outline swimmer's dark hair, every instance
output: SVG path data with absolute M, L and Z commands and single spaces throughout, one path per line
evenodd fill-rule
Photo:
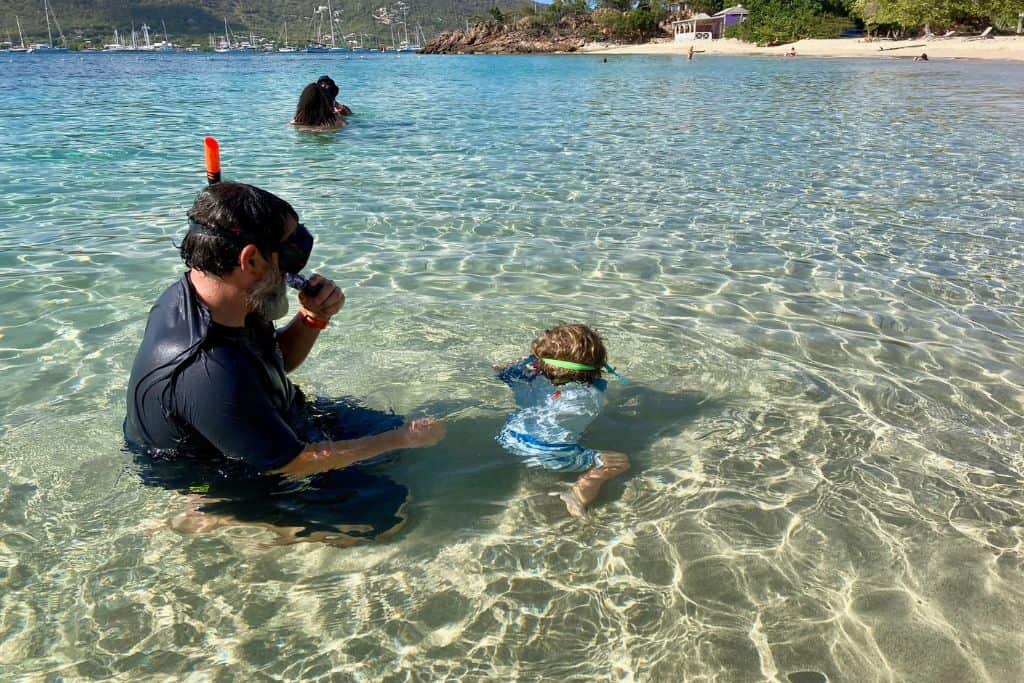
M 597 368 L 592 371 L 572 370 L 554 367 L 541 362 L 537 363 L 540 370 L 552 383 L 558 385 L 573 382 L 582 382 L 589 383 L 601 377 L 602 369 L 606 362 L 606 351 L 603 341 L 596 331 L 583 324 L 570 324 L 555 327 L 547 330 L 532 342 L 531 351 L 537 359 L 550 358 L 589 365 Z
M 318 79 L 316 83 L 326 94 L 333 105 L 336 99 L 339 94 L 340 90 L 335 81 L 327 75 L 323 75 Z
M 266 258 L 282 240 L 289 220 L 298 220 L 297 214 L 288 202 L 265 190 L 243 183 L 221 182 L 206 187 L 198 195 L 188 213 L 189 219 L 211 230 L 209 231 L 188 231 L 179 248 L 182 259 L 188 267 L 216 276 L 225 276 L 237 268 L 244 242 L 219 236 L 216 231 L 228 232 L 236 229 L 248 236 Z
M 318 127 L 329 127 L 338 125 L 338 118 L 331 99 L 324 90 L 317 83 L 311 83 L 302 90 L 292 123 L 299 126 Z

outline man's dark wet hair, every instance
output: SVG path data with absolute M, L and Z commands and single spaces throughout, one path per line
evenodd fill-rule
M 318 79 L 316 83 L 326 94 L 333 105 L 340 91 L 340 90 L 335 81 L 327 75 L 323 75 Z
M 189 220 L 203 227 L 188 231 L 180 246 L 181 257 L 188 267 L 217 276 L 224 276 L 237 268 L 240 253 L 247 243 L 255 244 L 266 259 L 284 237 L 289 220 L 298 220 L 297 214 L 288 202 L 267 191 L 243 183 L 221 182 L 206 187 L 199 193 L 188 213 Z
M 292 123 L 296 125 L 314 127 L 321 127 L 336 126 L 339 121 L 331 99 L 317 83 L 311 83 L 305 87 L 301 94 Z

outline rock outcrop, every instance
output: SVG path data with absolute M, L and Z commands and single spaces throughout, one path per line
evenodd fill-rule
M 593 29 L 592 22 L 588 16 L 563 17 L 554 25 L 542 26 L 531 17 L 524 17 L 511 26 L 494 21 L 480 22 L 470 27 L 468 31 L 456 31 L 443 34 L 422 49 L 422 54 L 515 54 L 573 52 L 584 46 L 587 36 Z

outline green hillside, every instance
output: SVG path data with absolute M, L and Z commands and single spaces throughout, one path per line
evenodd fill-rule
M 50 4 L 65 35 L 70 39 L 87 38 L 109 42 L 115 27 L 123 34 L 130 31 L 133 21 L 137 29 L 145 22 L 162 39 L 162 21 L 173 41 L 180 42 L 186 37 L 205 43 L 208 33 L 223 34 L 225 17 L 232 31 L 247 37 L 250 31 L 269 39 L 279 39 L 286 21 L 289 43 L 303 45 L 310 36 L 314 11 L 317 6 L 328 4 L 326 0 L 52 0 Z M 406 20 L 411 42 L 416 25 L 420 25 L 428 41 L 439 33 L 464 25 L 466 17 L 483 13 L 495 5 L 505 8 L 518 3 L 506 0 L 404 0 L 407 5 Z M 401 31 L 401 13 L 393 2 L 385 0 L 331 0 L 336 18 L 335 35 L 356 33 L 370 36 L 366 43 L 381 41 L 390 45 L 390 28 L 373 20 L 373 14 L 386 4 L 395 16 L 394 29 Z M 46 29 L 42 0 L 0 0 L 0 41 L 6 40 L 9 32 L 17 42 L 16 16 L 20 20 L 27 42 L 46 41 Z

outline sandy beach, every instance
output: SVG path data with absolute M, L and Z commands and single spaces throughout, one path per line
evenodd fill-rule
M 858 39 L 808 39 L 771 47 L 762 47 L 735 39 L 723 39 L 712 41 L 698 41 L 693 43 L 695 50 L 704 50 L 706 54 L 745 55 L 767 55 L 782 56 L 794 46 L 798 56 L 878 58 L 911 58 L 925 52 L 930 59 L 978 59 L 1024 61 L 1024 36 L 1001 36 L 990 39 L 972 40 L 962 37 L 954 37 L 946 39 L 876 40 L 865 42 Z M 660 39 L 643 45 L 612 45 L 596 43 L 585 46 L 581 52 L 611 54 L 685 54 L 691 43 L 674 42 L 670 39 Z

